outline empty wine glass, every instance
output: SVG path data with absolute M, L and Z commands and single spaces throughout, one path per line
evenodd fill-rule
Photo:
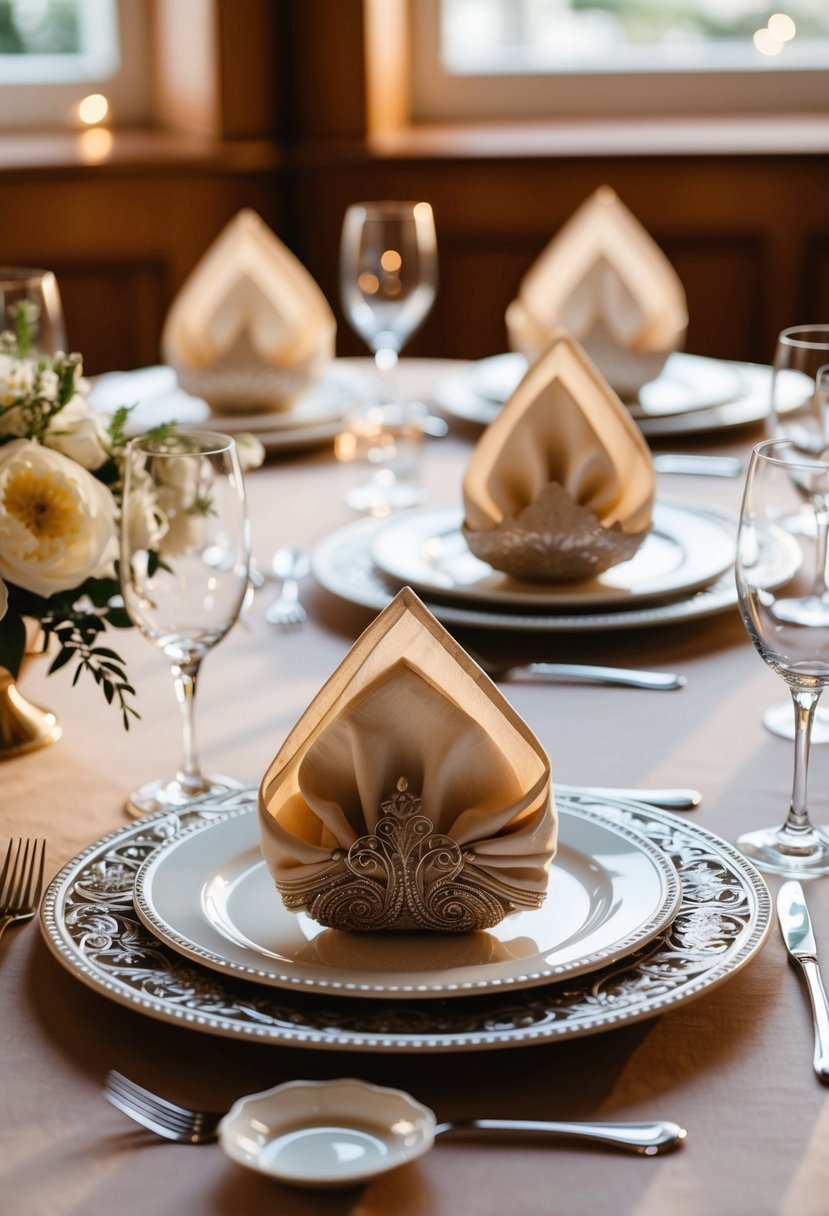
M 22 353 L 50 356 L 66 349 L 66 338 L 61 300 L 55 275 L 49 270 L 0 266 L 0 329 L 18 330 L 18 319 L 22 310 L 26 350 Z
M 354 405 L 348 412 L 334 448 L 338 461 L 369 473 L 346 491 L 346 502 L 356 510 L 378 514 L 413 505 L 424 497 L 418 469 L 427 411 L 421 403 L 403 401 L 390 380 L 401 349 L 425 319 L 435 300 L 437 277 L 437 250 L 434 217 L 429 203 L 388 201 L 354 204 L 347 209 L 343 225 L 340 252 L 340 278 L 342 302 L 348 320 L 372 351 L 379 377 L 374 398 Z
M 825 578 L 826 554 L 825 537 L 829 522 L 829 455 L 805 456 L 792 440 L 768 440 L 755 447 L 747 475 L 738 534 L 736 572 L 740 608 L 748 634 L 763 659 L 788 685 L 793 699 L 795 731 L 794 774 L 790 808 L 783 826 L 746 833 L 736 843 L 759 868 L 777 873 L 806 878 L 829 873 L 829 835 L 811 825 L 807 803 L 807 777 L 812 720 L 821 693 L 829 683 L 829 598 Z M 790 521 L 800 516 L 805 499 L 815 519 L 813 528 L 790 529 Z
M 235 441 L 224 434 L 202 431 L 135 438 L 127 448 L 122 513 L 120 575 L 125 607 L 133 623 L 169 659 L 182 718 L 183 752 L 181 767 L 173 779 L 152 780 L 130 796 L 126 807 L 133 816 L 178 806 L 203 793 L 239 788 L 240 782 L 228 777 L 203 775 L 199 763 L 194 732 L 194 707 L 199 666 L 207 653 L 223 638 L 238 617 L 248 586 L 250 542 L 244 487 Z
M 789 438 L 804 455 L 818 455 L 829 450 L 829 323 L 793 326 L 783 330 L 778 337 L 773 367 L 769 421 L 769 437 Z M 795 738 L 790 704 L 783 702 L 771 706 L 763 715 L 763 723 L 770 732 L 788 739 Z M 812 744 L 829 743 L 829 708 L 818 706 L 812 725 Z M 792 515 L 788 528 L 814 530 L 816 518 L 806 502 L 800 515 Z

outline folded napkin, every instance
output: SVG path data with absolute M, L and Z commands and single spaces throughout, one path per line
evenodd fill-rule
M 295 397 L 318 380 L 334 355 L 336 322 L 327 301 L 308 271 L 252 210 L 243 210 L 226 226 L 195 267 L 171 305 L 162 334 L 163 358 L 176 369 L 182 389 L 204 398 L 216 411 L 275 410 L 288 406 Z
M 535 737 L 492 683 L 441 626 L 409 588 L 404 588 L 363 634 L 296 724 L 266 773 L 259 790 L 261 850 L 286 907 L 335 929 L 468 931 L 490 927 L 515 910 L 538 907 L 544 900 L 549 866 L 555 851 L 557 822 L 551 795 L 549 761 Z
M 495 568 L 521 579 L 558 581 L 588 578 L 633 555 L 650 528 L 656 480 L 649 448 L 625 407 L 575 339 L 562 331 L 530 369 L 509 400 L 478 441 L 463 478 L 464 534 L 472 553 Z
M 521 282 L 517 298 L 507 307 L 506 320 L 509 345 L 532 361 L 548 343 L 552 332 L 562 326 L 579 339 L 613 388 L 625 399 L 633 398 L 643 384 L 659 375 L 670 353 L 683 345 L 688 320 L 685 293 L 677 274 L 657 244 L 610 187 L 603 186 L 587 199 L 552 239 Z

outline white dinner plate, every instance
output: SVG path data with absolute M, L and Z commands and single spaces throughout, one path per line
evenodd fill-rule
M 565 807 L 560 814 L 558 851 L 551 868 L 546 900 L 541 908 L 514 913 L 489 930 L 460 934 L 417 932 L 345 932 L 323 927 L 305 914 L 286 911 L 261 854 L 256 812 L 199 826 L 163 846 L 141 866 L 134 886 L 138 916 L 165 944 L 200 963 L 223 972 L 239 974 L 276 987 L 335 992 L 350 996 L 447 997 L 504 988 L 522 989 L 582 974 L 617 960 L 650 941 L 670 923 L 680 902 L 680 884 L 674 867 L 661 851 L 624 825 L 608 823 L 589 811 L 574 812 Z
M 737 605 L 737 593 L 733 570 L 729 570 L 714 582 L 693 593 L 657 602 L 599 611 L 584 608 L 569 612 L 548 607 L 534 613 L 516 605 L 501 611 L 467 602 L 445 602 L 439 597 L 422 596 L 428 608 L 444 625 L 535 633 L 603 632 L 609 629 L 627 629 L 701 619 Z M 325 537 L 313 550 L 311 561 L 312 574 L 323 588 L 349 602 L 376 611 L 383 609 L 399 590 L 399 583 L 380 572 L 372 558 L 373 542 L 386 520 L 365 518 L 348 524 Z M 736 535 L 736 518 L 729 512 L 708 510 L 705 514 L 730 526 Z
M 563 609 L 630 606 L 690 593 L 713 582 L 732 566 L 735 556 L 735 538 L 733 526 L 690 505 L 656 500 L 651 530 L 631 560 L 616 564 L 594 578 L 568 583 L 522 582 L 492 568 L 472 554 L 461 531 L 463 512 L 461 508 L 417 508 L 390 519 L 376 534 L 371 549 L 372 560 L 383 573 L 426 594 L 484 604 Z
M 184 427 L 202 426 L 235 435 L 244 432 L 254 433 L 268 451 L 279 451 L 331 441 L 341 428 L 344 414 L 352 402 L 366 393 L 366 378 L 360 373 L 344 364 L 330 363 L 322 379 L 287 408 L 280 411 L 222 414 L 212 412 L 206 402 L 185 392 L 178 385 L 176 375 L 172 368 L 161 365 L 128 372 L 105 373 L 94 380 L 90 395 L 93 406 L 102 413 L 111 413 L 121 405 L 134 406 L 125 429 L 128 435 L 139 434 L 156 425 L 172 421 Z
M 628 406 L 642 432 L 650 438 L 689 435 L 724 430 L 757 422 L 766 417 L 769 410 L 772 368 L 760 365 L 711 359 L 678 352 L 671 356 L 662 375 L 642 389 L 639 402 Z M 439 382 L 433 395 L 436 405 L 447 415 L 482 426 L 492 423 L 526 369 L 526 361 L 522 355 L 508 353 L 490 357 L 456 371 Z M 803 402 L 804 388 L 799 373 L 790 373 L 785 380 L 785 394 L 780 407 L 783 412 L 797 408 Z M 728 384 L 734 391 L 724 392 Z
M 663 851 L 677 868 L 682 886 L 682 901 L 672 926 L 642 950 L 601 970 L 518 994 L 511 988 L 450 1000 L 344 999 L 338 994 L 280 990 L 206 968 L 161 944 L 137 917 L 133 901 L 134 877 L 143 860 L 161 844 L 192 824 L 256 806 L 255 788 L 201 798 L 171 814 L 163 812 L 128 823 L 88 846 L 62 868 L 46 890 L 39 915 L 45 940 L 60 963 L 100 996 L 159 1021 L 241 1041 L 309 1049 L 389 1054 L 459 1053 L 532 1046 L 620 1028 L 685 1004 L 732 977 L 759 952 L 771 928 L 771 905 L 767 887 L 754 867 L 729 843 L 689 819 L 629 801 L 570 791 L 557 799 L 560 809 L 589 810 L 611 822 L 629 825 Z

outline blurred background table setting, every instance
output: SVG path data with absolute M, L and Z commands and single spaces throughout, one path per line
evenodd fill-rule
M 309 1212 L 688 1214 L 819 1213 L 826 1194 L 825 996 L 816 969 L 828 938 L 826 765 L 819 696 L 829 680 L 827 325 L 789 314 L 754 348 L 695 342 L 702 293 L 636 188 L 606 157 L 537 220 L 493 293 L 463 281 L 450 196 L 402 153 L 396 176 L 342 159 L 314 211 L 303 192 L 327 156 L 322 141 L 290 159 L 288 211 L 269 205 L 276 165 L 254 180 L 239 159 L 237 187 L 191 218 L 198 235 L 165 285 L 139 359 L 100 353 L 65 264 L 45 240 L 34 270 L 10 237 L 0 278 L 0 980 L 5 997 L 2 1204 L 18 1214 Z M 490 337 L 447 348 L 439 335 L 468 307 Z M 470 201 L 468 249 L 497 238 L 478 231 Z M 795 704 L 779 711 L 782 677 Z

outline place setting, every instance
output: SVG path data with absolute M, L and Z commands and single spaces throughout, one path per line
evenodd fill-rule
M 551 342 L 478 442 L 464 472 L 457 507 L 416 506 L 389 516 L 359 520 L 322 539 L 312 554 L 312 570 L 323 587 L 344 599 L 381 609 L 401 586 L 413 586 L 443 623 L 532 631 L 590 631 L 698 619 L 736 604 L 733 576 L 736 518 L 728 513 L 657 496 L 653 458 L 635 423 L 579 342 L 562 330 Z
M 526 272 L 504 317 L 509 351 L 485 357 L 444 377 L 435 389 L 435 402 L 445 415 L 485 427 L 495 419 L 559 327 L 573 333 L 608 380 L 646 437 L 656 439 L 711 434 L 759 422 L 767 415 L 772 376 L 771 367 L 691 354 L 683 350 L 688 321 L 685 293 L 676 271 L 649 233 L 609 186 L 603 186 L 589 196 L 561 227 Z M 791 371 L 777 381 L 778 409 L 795 411 L 808 393 L 808 383 Z
M 188 276 L 168 310 L 160 340 L 163 364 L 130 372 L 109 372 L 95 378 L 89 397 L 95 409 L 108 414 L 126 403 L 132 407 L 126 425 L 127 434 L 136 435 L 173 420 L 182 428 L 210 427 L 236 437 L 251 433 L 268 452 L 276 454 L 331 443 L 342 428 L 345 413 L 370 390 L 368 378 L 346 364 L 335 362 L 336 321 L 330 306 L 312 276 L 255 212 L 249 209 L 239 212 L 221 231 Z
M 290 731 L 259 786 L 207 794 L 172 810 L 143 817 L 89 845 L 60 871 L 46 891 L 40 912 L 44 937 L 57 958 L 78 979 L 109 999 L 156 1019 L 231 1038 L 338 1051 L 428 1053 L 508 1048 L 590 1034 L 644 1019 L 701 994 L 742 968 L 762 946 L 771 923 L 768 891 L 750 863 L 726 841 L 670 812 L 599 791 L 553 788 L 549 759 L 527 724 L 410 590 L 403 590 L 366 630 Z

